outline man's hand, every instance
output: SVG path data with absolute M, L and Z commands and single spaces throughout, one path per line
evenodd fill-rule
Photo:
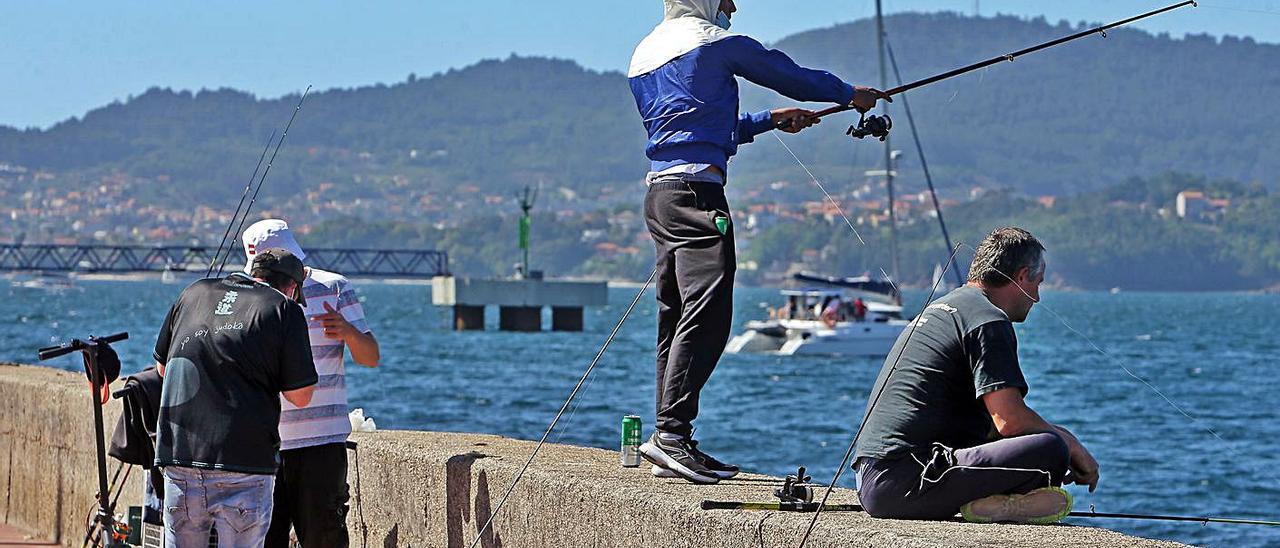
M 776 128 L 788 133 L 797 133 L 802 130 L 811 126 L 819 123 L 820 119 L 814 116 L 815 112 L 810 110 L 799 108 L 783 108 L 771 110 L 771 121 Z
M 863 86 L 855 86 L 855 93 L 850 105 L 860 113 L 865 113 L 875 108 L 877 100 L 883 99 L 889 102 L 893 102 L 891 96 L 877 89 Z
M 312 320 L 317 320 L 322 322 L 325 337 L 329 339 L 348 341 L 353 336 L 359 332 L 343 317 L 341 313 L 335 310 L 326 302 L 322 303 L 327 313 L 312 317 Z
M 1100 478 L 1099 466 L 1096 460 L 1071 432 L 1060 426 L 1054 425 L 1055 429 L 1063 436 L 1069 447 L 1070 463 L 1070 469 L 1073 482 L 1078 485 L 1087 485 L 1091 493 L 1095 490 Z

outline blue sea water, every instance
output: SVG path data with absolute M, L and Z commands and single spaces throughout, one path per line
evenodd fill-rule
M 1017 327 L 1024 370 L 1031 385 L 1028 403 L 1051 421 L 1065 425 L 1080 436 L 1102 464 L 1102 480 L 1096 493 L 1071 486 L 1079 510 L 1280 519 L 1280 420 L 1280 339 L 1274 326 L 1280 295 L 1047 292 L 1027 322 Z M 349 367 L 351 404 L 376 419 L 380 428 L 486 432 L 537 440 L 638 289 L 610 288 L 610 305 L 587 311 L 585 333 L 497 333 L 496 311 L 490 310 L 489 332 L 450 332 L 448 310 L 431 307 L 427 286 L 362 283 L 366 312 L 381 345 L 384 364 L 376 370 Z M 818 481 L 829 480 L 849 443 L 882 360 L 874 359 L 726 355 L 704 392 L 698 434 L 704 449 L 750 470 L 782 476 L 805 464 Z M 129 331 L 132 339 L 118 345 L 126 373 L 148 366 L 158 324 L 183 286 L 146 282 L 78 282 L 78 289 L 57 292 L 19 287 L 1 288 L 0 360 L 32 363 L 38 347 L 85 335 Z M 655 311 L 651 290 L 625 325 L 551 441 L 617 449 L 621 416 L 638 413 L 648 429 L 653 423 L 653 354 Z M 1097 519 L 1077 522 L 1144 536 L 1212 546 L 1280 546 L 1280 529 L 1258 526 Z M 774 299 L 771 289 L 738 288 L 735 325 L 765 315 L 761 305 Z M 1150 383 L 1194 419 L 1188 418 L 1124 369 Z M 79 371 L 78 359 L 65 356 L 51 365 Z M 907 309 L 917 310 L 926 293 L 910 292 Z M 1084 336 L 1075 334 L 1047 309 L 1052 309 Z M 758 499 L 769 500 L 772 492 L 762 488 Z M 847 472 L 841 484 L 853 485 Z

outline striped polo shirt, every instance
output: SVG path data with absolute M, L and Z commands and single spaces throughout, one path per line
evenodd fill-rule
M 365 333 L 370 333 L 357 293 L 344 276 L 312 267 L 303 287 L 306 302 L 305 313 L 307 318 L 313 358 L 319 380 L 309 405 L 300 408 L 281 398 L 282 409 L 279 430 L 282 450 L 287 450 L 346 441 L 351 430 L 345 381 L 344 354 L 345 346 L 342 340 L 329 339 L 324 336 L 322 323 L 314 318 L 325 313 L 325 303 L 342 314 L 355 328 Z

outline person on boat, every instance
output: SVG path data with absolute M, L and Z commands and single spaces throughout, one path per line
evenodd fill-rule
M 856 297 L 852 304 L 853 316 L 855 321 L 860 322 L 865 320 L 867 312 L 867 307 L 864 300 L 860 297 Z
M 718 461 L 699 449 L 692 435 L 701 391 L 721 356 L 731 330 L 733 281 L 736 267 L 733 223 L 724 192 L 730 159 L 739 146 L 772 129 L 794 133 L 819 122 L 811 110 L 791 108 L 739 113 L 737 76 L 797 100 L 849 105 L 865 113 L 886 95 L 872 88 L 856 87 L 827 72 L 800 67 L 782 52 L 767 49 L 753 38 L 727 32 L 736 9 L 733 0 L 664 0 L 664 19 L 635 49 L 628 73 L 630 87 L 649 137 L 645 152 L 651 162 L 643 211 L 657 251 L 658 342 L 657 347 L 656 431 L 640 449 L 658 476 L 673 474 L 695 483 L 713 483 L 736 474 L 739 468 Z
M 1091 492 L 1099 481 L 1099 463 L 1067 428 L 1048 422 L 1024 403 L 1029 387 L 1021 369 L 1013 324 L 1024 321 L 1036 302 L 1046 269 L 1043 246 L 1032 234 L 1020 228 L 1004 227 L 991 232 L 978 247 L 969 272 L 968 283 L 927 306 L 896 341 L 872 389 L 855 454 L 860 504 L 874 517 L 902 519 L 949 519 L 958 512 L 967 520 L 980 522 L 1003 521 L 1047 523 L 1059 520 L 1071 510 L 1071 496 L 1060 487 L 1065 481 L 1088 486 Z
M 837 296 L 827 297 L 820 318 L 823 323 L 829 327 L 835 327 L 839 321 L 843 320 L 843 301 Z
M 349 351 L 354 362 L 366 367 L 377 367 L 380 359 L 379 344 L 367 322 L 357 291 L 343 275 L 307 266 L 301 288 L 306 300 L 304 307 L 311 350 L 320 380 L 310 405 L 298 405 L 283 399 L 279 426 L 281 465 L 277 475 L 271 524 L 264 546 L 268 548 L 288 548 L 291 528 L 302 546 L 346 547 L 350 543 L 345 518 L 348 510 L 347 455 L 346 442 L 351 431 L 345 375 L 344 352 Z M 304 262 L 307 255 L 295 239 L 286 221 L 279 219 L 263 219 L 247 228 L 242 237 L 247 263 L 252 266 L 257 249 L 285 248 Z
M 155 465 L 163 471 L 164 546 L 180 547 L 208 546 L 211 529 L 216 529 L 220 546 L 262 546 L 271 522 L 274 484 L 279 463 L 280 440 L 277 425 L 281 412 L 281 398 L 296 406 L 306 406 L 312 399 L 318 382 L 302 307 L 303 262 L 283 248 L 261 249 L 247 273 L 200 280 L 187 287 L 169 310 L 157 338 L 153 356 L 163 380 L 156 430 Z

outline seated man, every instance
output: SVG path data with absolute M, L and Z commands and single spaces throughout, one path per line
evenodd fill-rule
M 905 519 L 947 519 L 959 512 L 969 521 L 1057 522 L 1071 510 L 1071 496 L 1059 487 L 1065 480 L 1095 488 L 1099 477 L 1098 464 L 1081 443 L 1067 430 L 1046 421 L 1023 402 L 1028 388 L 1019 364 L 1013 322 L 1023 322 L 1038 298 L 1045 271 L 1042 244 L 1027 231 L 1012 227 L 996 229 L 981 242 L 971 265 L 967 284 L 930 304 L 899 338 L 885 362 L 870 397 L 855 460 L 861 503 L 873 517 Z

